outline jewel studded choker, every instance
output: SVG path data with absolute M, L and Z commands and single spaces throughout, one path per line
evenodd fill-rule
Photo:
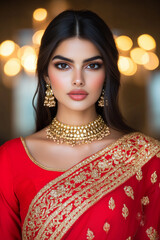
M 100 115 L 94 120 L 95 121 L 90 122 L 86 125 L 69 125 L 59 122 L 55 117 L 49 127 L 47 129 L 47 138 L 51 139 L 58 144 L 65 143 L 66 143 L 73 146 L 75 145 L 86 144 L 90 143 L 95 140 L 100 140 L 109 135 L 110 133 L 109 127 L 106 124 Z

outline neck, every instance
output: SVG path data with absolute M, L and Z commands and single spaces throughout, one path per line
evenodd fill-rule
M 96 119 L 97 118 L 97 114 L 94 106 L 92 109 L 90 109 L 83 111 L 73 111 L 69 110 L 65 111 L 61 110 L 58 109 L 56 117 L 58 121 L 59 121 L 66 124 L 71 125 L 83 125 L 87 124 L 92 121 Z

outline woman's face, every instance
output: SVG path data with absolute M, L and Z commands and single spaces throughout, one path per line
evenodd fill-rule
M 102 57 L 100 53 L 93 43 L 88 40 L 81 39 L 74 37 L 75 38 L 70 38 L 60 43 L 53 54 L 49 63 L 48 70 L 48 78 L 45 79 L 50 81 L 54 95 L 58 102 L 58 110 L 65 107 L 71 110 L 82 111 L 86 110 L 89 108 L 93 107 L 100 96 L 102 90 L 105 77 L 105 70 L 103 61 Z

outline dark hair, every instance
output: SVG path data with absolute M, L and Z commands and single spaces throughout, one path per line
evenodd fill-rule
M 104 85 L 105 94 L 105 98 L 108 102 L 108 106 L 103 107 L 98 107 L 98 103 L 96 106 L 97 113 L 99 113 L 107 123 L 112 128 L 126 132 L 130 132 L 132 129 L 126 125 L 123 119 L 119 109 L 118 102 L 118 92 L 120 84 L 120 73 L 117 66 L 118 56 L 118 52 L 114 41 L 113 36 L 111 31 L 102 19 L 94 13 L 90 11 L 86 10 L 76 11 L 72 10 L 68 10 L 61 13 L 52 20 L 46 29 L 42 38 L 39 53 L 37 64 L 38 86 L 35 95 L 38 94 L 36 111 L 36 117 L 37 131 L 41 129 L 50 124 L 57 111 L 56 107 L 52 108 L 44 107 L 43 104 L 45 96 L 45 83 L 44 76 L 47 76 L 48 66 L 51 56 L 59 43 L 66 39 L 73 37 L 78 37 L 84 39 L 90 40 L 97 48 L 100 52 L 103 58 L 105 66 L 106 75 Z

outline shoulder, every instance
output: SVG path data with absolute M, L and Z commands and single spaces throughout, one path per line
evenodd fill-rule
M 6 153 L 10 154 L 9 153 L 14 151 L 14 152 L 18 150 L 16 149 L 19 149 L 21 144 L 22 144 L 21 138 L 17 138 L 10 140 L 6 142 L 2 145 L 0 147 L 0 155 Z
M 4 171 L 2 170 L 9 168 L 12 170 L 18 163 L 22 161 L 22 156 L 25 156 L 24 152 L 25 153 L 21 138 L 17 138 L 10 140 L 5 143 L 1 146 L 0 147 L 0 171 Z
M 128 161 L 130 161 L 132 165 L 133 165 L 137 168 L 140 168 L 146 165 L 147 163 L 156 165 L 156 166 L 160 168 L 160 142 L 152 137 L 151 137 L 139 132 L 135 132 L 126 135 L 122 138 L 119 144 L 119 149 L 120 147 L 121 151 L 127 160 Z
M 125 135 L 123 140 L 125 140 L 122 142 L 127 143 L 128 146 L 134 146 L 138 149 L 136 150 L 140 149 L 139 150 L 143 148 L 144 149 L 151 149 L 156 151 L 160 151 L 160 142 L 154 138 L 146 135 L 142 133 L 138 132 L 133 132 L 135 133 L 132 133 Z

